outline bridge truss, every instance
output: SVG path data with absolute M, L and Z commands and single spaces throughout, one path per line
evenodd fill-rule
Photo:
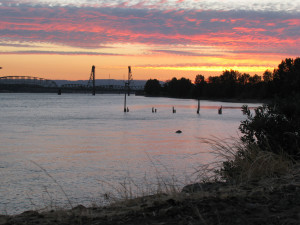
M 35 77 L 29 76 L 3 76 L 5 77 L 0 77 L 0 84 L 4 84 L 7 85 L 11 84 L 16 85 L 16 84 L 40 86 L 45 87 L 57 87 L 57 85 L 54 81 L 42 78 Z

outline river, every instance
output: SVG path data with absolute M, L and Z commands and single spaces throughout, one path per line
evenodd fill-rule
M 103 193 L 118 193 L 124 186 L 147 193 L 152 186 L 157 184 L 158 177 L 176 182 L 183 185 L 193 181 L 192 175 L 200 165 L 214 161 L 210 146 L 201 142 L 200 138 L 210 138 L 214 136 L 219 138 L 238 137 L 239 133 L 238 126 L 245 117 L 240 110 L 243 103 L 208 101 L 201 101 L 200 115 L 196 113 L 198 101 L 189 99 L 154 98 L 131 95 L 127 97 L 128 113 L 123 113 L 124 95 L 110 94 L 92 96 L 87 94 L 32 94 L 0 93 L 0 182 L 0 214 L 14 214 L 33 209 L 40 209 L 46 207 L 69 207 L 69 200 L 72 205 L 81 204 L 87 205 L 104 203 Z M 219 115 L 217 111 L 222 104 L 223 114 Z M 248 104 L 249 107 L 256 107 L 262 104 Z M 152 113 L 152 107 L 157 108 L 157 113 Z M 173 105 L 177 113 L 171 113 Z M 175 132 L 181 130 L 180 134 Z

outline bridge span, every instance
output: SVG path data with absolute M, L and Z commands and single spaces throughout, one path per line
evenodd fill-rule
M 5 85 L 10 85 L 8 84 L 17 85 L 32 85 L 36 86 L 53 88 L 58 87 L 56 83 L 57 82 L 55 82 L 51 80 L 37 77 L 27 76 L 3 76 L 5 77 L 0 77 L 0 84 Z

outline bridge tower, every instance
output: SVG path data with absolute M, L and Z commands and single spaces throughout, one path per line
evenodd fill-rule
M 131 66 L 128 66 L 128 79 L 126 83 L 125 81 L 125 91 L 124 106 L 124 112 L 128 112 L 129 111 L 127 106 L 126 108 L 126 95 L 127 93 L 129 97 L 130 93 L 130 84 L 133 78 L 132 79 L 132 75 Z
M 132 79 L 132 75 L 131 66 L 128 66 L 128 78 L 127 85 L 128 97 L 130 94 L 130 84 L 133 78 Z
M 88 84 L 88 87 L 90 87 L 90 83 L 92 82 L 92 95 L 95 95 L 95 67 L 93 64 L 92 68 Z

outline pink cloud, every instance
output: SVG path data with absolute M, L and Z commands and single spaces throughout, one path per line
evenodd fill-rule
M 290 26 L 300 26 L 300 19 L 288 19 L 290 20 L 286 20 L 282 21 L 282 23 L 286 23 Z
M 53 8 L 23 6 L 24 7 L 16 7 L 0 6 L 0 38 L 11 39 L 11 40 L 49 42 L 81 47 L 83 46 L 96 47 L 102 44 L 113 43 L 142 43 L 154 45 L 179 44 L 186 44 L 231 47 L 232 50 L 260 46 L 262 53 L 264 48 L 281 49 L 283 46 L 300 50 L 299 42 L 300 31 L 294 28 L 300 25 L 300 19 L 294 16 L 281 18 L 276 18 L 266 15 L 259 14 L 258 16 L 252 15 L 252 12 L 240 14 L 237 16 L 235 12 L 220 12 L 188 10 L 170 10 L 166 11 L 116 8 L 97 8 L 85 7 L 81 8 L 69 7 L 51 7 Z M 248 18 L 261 18 L 254 20 Z M 135 6 L 139 9 L 139 4 Z
M 259 32 L 267 31 L 265 30 L 267 29 L 260 28 L 256 28 L 240 27 L 233 27 L 235 28 L 231 28 L 240 32 L 248 33 Z

